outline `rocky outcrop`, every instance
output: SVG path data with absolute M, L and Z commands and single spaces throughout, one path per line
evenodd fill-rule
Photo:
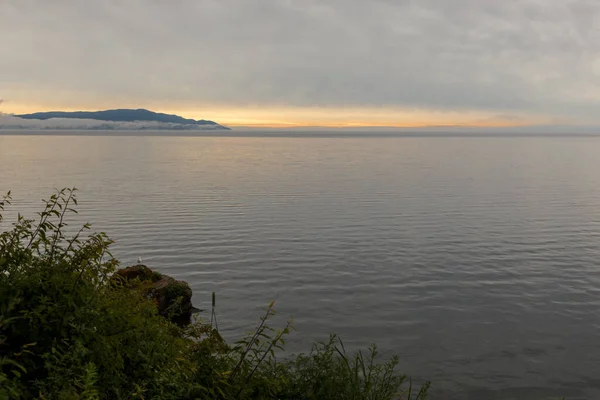
M 191 302 L 192 292 L 189 286 L 186 282 L 176 280 L 169 276 L 153 271 L 145 265 L 136 265 L 118 270 L 115 274 L 115 278 L 120 278 L 124 285 L 140 290 L 141 294 L 153 300 L 157 306 L 159 314 L 179 325 L 184 326 L 190 323 L 192 314 L 201 311 L 194 307 Z

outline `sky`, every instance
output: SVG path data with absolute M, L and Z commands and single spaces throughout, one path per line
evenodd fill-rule
M 416 126 L 461 125 L 475 126 L 570 125 L 600 125 L 600 2 L 594 0 L 153 0 L 0 0 L 0 109 L 2 113 L 17 113 L 57 110 L 95 110 L 113 108 L 144 108 L 188 117 L 210 119 L 229 126 Z

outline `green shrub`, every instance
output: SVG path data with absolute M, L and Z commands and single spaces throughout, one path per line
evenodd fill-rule
M 110 278 L 120 263 L 108 251 L 112 241 L 103 233 L 89 234 L 90 226 L 86 225 L 71 236 L 66 235 L 66 219 L 77 204 L 75 189 L 64 189 L 51 196 L 35 221 L 19 215 L 12 227 L 0 232 L 0 398 L 15 399 L 252 399 L 374 399 L 413 398 L 405 378 L 395 372 L 397 358 L 382 364 L 375 363 L 375 347 L 366 358 L 361 352 L 348 356 L 336 336 L 328 343 L 315 345 L 311 354 L 284 361 L 277 360 L 291 327 L 291 321 L 282 330 L 274 330 L 266 323 L 275 312 L 271 303 L 254 332 L 230 346 L 219 335 L 216 318 L 210 322 L 199 321 L 185 328 L 178 327 L 157 313 L 156 304 L 130 287 Z M 2 212 L 11 202 L 10 193 L 0 200 L 0 224 L 3 220 Z M 414 398 L 424 399 L 426 392 L 425 386 Z
M 340 338 L 333 334 L 327 343 L 316 343 L 309 355 L 300 355 L 288 366 L 292 379 L 286 387 L 285 398 L 301 399 L 389 399 L 397 397 L 409 398 L 422 399 L 426 398 L 429 383 L 424 384 L 415 394 L 412 389 L 412 382 L 409 381 L 408 388 L 402 389 L 408 377 L 396 374 L 395 369 L 399 361 L 395 355 L 389 362 L 381 364 L 376 362 L 378 353 L 375 345 L 371 346 L 366 356 L 360 351 L 352 355 L 348 355 Z

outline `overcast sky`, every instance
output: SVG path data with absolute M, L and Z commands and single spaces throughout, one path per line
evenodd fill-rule
M 0 98 L 4 98 L 0 111 L 11 113 L 56 109 L 96 109 L 122 107 L 141 107 L 234 124 L 368 124 L 377 125 L 444 124 L 600 123 L 600 2 L 596 0 L 297 0 L 113 0 L 93 1 L 71 0 L 0 0 Z

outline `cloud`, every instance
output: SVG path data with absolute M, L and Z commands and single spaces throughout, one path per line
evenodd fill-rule
M 600 3 L 593 0 L 328 0 L 180 0 L 164 2 L 142 0 L 89 2 L 70 0 L 4 0 L 0 6 L 0 33 L 5 41 L 0 48 L 0 89 L 12 98 L 65 105 L 92 104 L 169 104 L 171 108 L 212 106 L 381 107 L 451 111 L 482 110 L 505 114 L 526 113 L 595 122 L 600 100 L 600 31 L 594 29 L 600 21 Z
M 129 122 L 107 121 L 87 119 L 65 118 L 53 118 L 45 120 L 27 119 L 20 118 L 13 115 L 5 114 L 0 113 L 0 130 L 19 130 L 23 129 L 38 130 L 212 130 L 216 127 L 212 125 L 186 125 L 175 123 L 167 123 L 152 121 L 133 121 Z

